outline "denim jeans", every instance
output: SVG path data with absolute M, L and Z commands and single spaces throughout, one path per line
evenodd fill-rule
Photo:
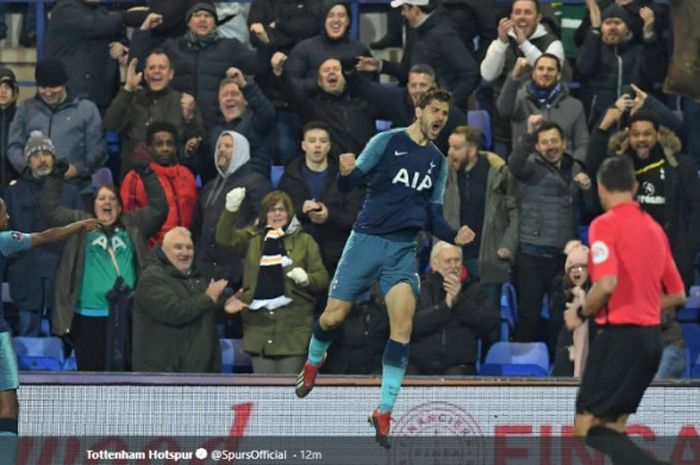
M 667 345 L 663 350 L 661 359 L 658 370 L 653 380 L 677 378 L 681 377 L 686 367 L 687 352 L 685 348 L 674 345 Z

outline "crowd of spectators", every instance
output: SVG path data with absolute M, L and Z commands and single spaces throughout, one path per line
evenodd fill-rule
M 431 88 L 447 88 L 453 97 L 445 130 L 435 142 L 450 162 L 444 201 L 444 216 L 451 225 L 469 224 L 477 240 L 462 248 L 444 243 L 431 244 L 429 231 L 418 241 L 430 251 L 416 256 L 423 282 L 415 320 L 409 373 L 432 375 L 475 375 L 479 354 L 500 338 L 499 312 L 502 284 L 514 282 L 518 297 L 518 322 L 513 341 L 546 341 L 552 358 L 569 357 L 563 322 L 567 280 L 572 278 L 564 247 L 602 210 L 596 192 L 596 170 L 607 156 L 630 156 L 638 173 L 640 206 L 664 227 L 686 286 L 693 285 L 700 242 L 700 150 L 692 125 L 697 122 L 700 89 L 670 56 L 671 27 L 690 28 L 683 9 L 641 0 L 586 0 L 587 12 L 570 45 L 578 47 L 577 57 L 568 60 L 558 23 L 537 0 L 514 0 L 502 3 L 449 0 L 392 0 L 388 35 L 370 48 L 402 47 L 399 63 L 373 56 L 368 45 L 350 36 L 351 8 L 346 2 L 322 0 L 252 0 L 249 10 L 205 0 L 152 1 L 149 6 L 120 11 L 93 0 L 58 0 L 49 13 L 46 55 L 35 66 L 36 95 L 20 100 L 16 76 L 7 66 L 0 67 L 0 179 L 12 229 L 32 232 L 94 216 L 102 228 L 9 261 L 5 278 L 18 311 L 15 335 L 39 336 L 42 317 L 52 319 L 51 331 L 75 348 L 79 370 L 104 370 L 115 344 L 131 344 L 108 337 L 114 303 L 110 297 L 120 283 L 133 293 L 133 368 L 138 371 L 215 372 L 220 369 L 219 337 L 240 337 L 256 373 L 297 373 L 303 363 L 312 326 L 364 197 L 364 188 L 342 193 L 336 186 L 339 154 L 358 154 L 377 131 L 376 120 L 387 120 L 396 128 L 412 123 L 417 100 Z M 334 373 L 377 373 L 388 325 L 382 296 L 377 292 L 357 304 L 323 370 Z M 467 125 L 467 111 L 479 108 L 490 112 L 494 145 L 486 147 L 480 130 Z M 673 310 L 664 312 L 665 344 L 685 353 Z M 278 144 L 283 114 L 302 127 L 295 148 Z M 109 161 L 116 184 L 93 184 L 92 175 Z M 105 132 L 118 135 L 120 150 L 109 160 Z M 559 374 L 573 375 L 573 362 L 559 359 Z M 270 178 L 271 165 L 285 164 L 281 180 Z M 692 44 L 676 43 L 685 54 L 700 59 Z M 687 111 L 682 119 L 669 105 L 674 102 Z M 681 372 L 668 368 L 661 376 L 677 377 Z M 248 29 L 236 32 L 244 17 Z

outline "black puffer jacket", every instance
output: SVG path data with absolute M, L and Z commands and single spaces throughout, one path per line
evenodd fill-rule
M 596 124 L 607 108 L 612 105 L 623 92 L 624 87 L 634 83 L 648 92 L 653 90 L 653 83 L 663 81 L 666 71 L 666 61 L 663 49 L 656 35 L 642 43 L 638 43 L 631 34 L 627 40 L 618 45 L 607 45 L 602 42 L 601 34 L 589 31 L 579 53 L 576 63 L 581 82 L 580 97 L 587 111 L 589 127 Z
M 256 0 L 251 3 L 248 19 L 249 26 L 255 23 L 263 24 L 274 49 L 287 53 L 299 42 L 316 34 L 316 28 L 321 18 L 322 0 Z M 258 39 L 252 34 L 251 39 L 254 45 L 258 45 Z M 270 26 L 271 22 L 275 24 L 274 28 Z
M 455 104 L 460 108 L 466 108 L 468 99 L 478 84 L 480 79 L 479 67 L 472 54 L 466 47 L 460 37 L 454 29 L 450 20 L 440 9 L 436 9 L 415 31 L 415 40 L 411 47 L 405 51 L 404 57 L 400 64 L 383 61 L 382 72 L 396 76 L 402 82 L 406 82 L 410 67 L 417 64 L 429 64 L 435 72 L 437 82 L 444 88 L 452 92 Z
M 359 154 L 372 136 L 376 133 L 375 119 L 386 119 L 388 109 L 380 108 L 377 103 L 354 97 L 350 90 L 354 73 L 346 77 L 348 84 L 344 92 L 338 96 L 324 92 L 316 86 L 317 91 L 313 96 L 309 96 L 291 82 L 289 75 L 285 69 L 278 81 L 282 92 L 289 102 L 291 108 L 295 109 L 304 122 L 319 120 L 327 124 L 330 130 L 332 143 L 330 154 L 336 157 L 342 153 L 348 152 Z
M 117 41 L 126 42 L 125 30 L 122 24 L 122 14 L 109 11 L 104 7 L 81 0 L 59 0 L 52 10 L 47 33 L 47 56 L 59 59 L 64 65 L 68 75 L 68 88 L 72 96 L 84 96 L 96 103 L 103 112 L 116 94 L 120 83 L 119 66 L 118 62 L 109 56 L 109 43 Z
M 359 56 L 371 56 L 371 53 L 365 44 L 349 37 L 350 24 L 344 35 L 337 40 L 329 38 L 326 33 L 324 25 L 327 14 L 334 5 L 345 5 L 351 22 L 350 7 L 346 3 L 336 1 L 326 2 L 320 18 L 321 26 L 319 34 L 299 42 L 291 51 L 284 67 L 296 86 L 305 93 L 313 93 L 316 88 L 316 80 L 319 67 L 323 61 L 329 58 L 336 58 L 342 62 L 355 60 Z

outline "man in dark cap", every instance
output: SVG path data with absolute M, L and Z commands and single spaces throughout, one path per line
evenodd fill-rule
M 664 6 L 654 2 L 654 0 L 599 0 L 596 2 L 601 12 L 611 5 L 616 4 L 625 10 L 628 14 L 630 20 L 628 24 L 630 30 L 639 43 L 643 40 L 643 31 L 644 21 L 639 14 L 640 10 L 645 7 L 651 8 L 654 12 L 656 20 L 655 27 L 657 34 L 661 34 L 668 26 L 668 21 L 663 10 Z M 591 26 L 591 21 L 589 16 L 583 17 L 581 23 L 576 30 L 574 37 L 575 44 L 580 47 L 584 40 L 587 32 Z
M 580 49 L 576 63 L 581 82 L 580 98 L 587 112 L 589 127 L 593 128 L 608 107 L 626 92 L 626 88 L 633 82 L 647 92 L 653 88 L 653 83 L 663 81 L 666 71 L 666 62 L 663 47 L 655 31 L 655 14 L 649 7 L 640 8 L 639 14 L 643 21 L 643 39 L 641 43 L 637 42 L 630 31 L 630 17 L 627 11 L 617 4 L 612 4 L 601 12 L 594 0 L 587 0 L 591 26 Z
M 102 121 L 96 104 L 86 99 L 69 95 L 66 87 L 68 78 L 65 68 L 61 61 L 54 58 L 47 58 L 37 63 L 35 73 L 37 88 L 36 96 L 25 101 L 18 107 L 17 113 L 10 127 L 9 142 L 7 153 L 9 161 L 18 172 L 22 172 L 28 164 L 23 152 L 32 131 L 40 131 L 50 137 L 55 145 L 57 158 L 66 158 L 70 166 L 64 176 L 87 195 L 91 195 L 91 174 L 107 160 L 102 129 Z
M 217 32 L 217 15 L 215 5 L 210 1 L 192 2 L 185 16 L 187 31 L 182 37 L 169 39 L 162 43 L 161 47 L 172 59 L 172 64 L 177 71 L 172 83 L 174 89 L 194 96 L 201 109 L 206 129 L 211 128 L 218 112 L 218 92 L 219 84 L 230 68 L 236 67 L 246 74 L 256 74 L 268 70 L 271 51 L 261 43 L 257 53 L 250 50 L 237 39 L 221 37 Z M 150 13 L 132 37 L 130 52 L 130 57 L 136 57 L 142 65 L 148 53 L 151 42 L 151 31 L 164 22 L 163 16 L 156 13 Z
M 0 67 L 0 189 L 4 189 L 9 183 L 13 179 L 17 177 L 17 173 L 12 167 L 8 160 L 7 155 L 8 135 L 10 124 L 15 116 L 19 91 L 15 75 L 11 69 L 4 67 Z

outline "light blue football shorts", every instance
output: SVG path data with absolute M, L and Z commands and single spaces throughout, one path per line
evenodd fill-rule
M 349 302 L 358 302 L 368 300 L 371 287 L 375 282 L 379 282 L 380 290 L 384 296 L 395 285 L 401 282 L 409 282 L 417 299 L 420 295 L 419 278 L 417 271 L 416 250 L 415 238 L 407 240 L 388 239 L 384 236 L 364 234 L 352 231 L 346 243 L 329 291 L 329 297 Z

